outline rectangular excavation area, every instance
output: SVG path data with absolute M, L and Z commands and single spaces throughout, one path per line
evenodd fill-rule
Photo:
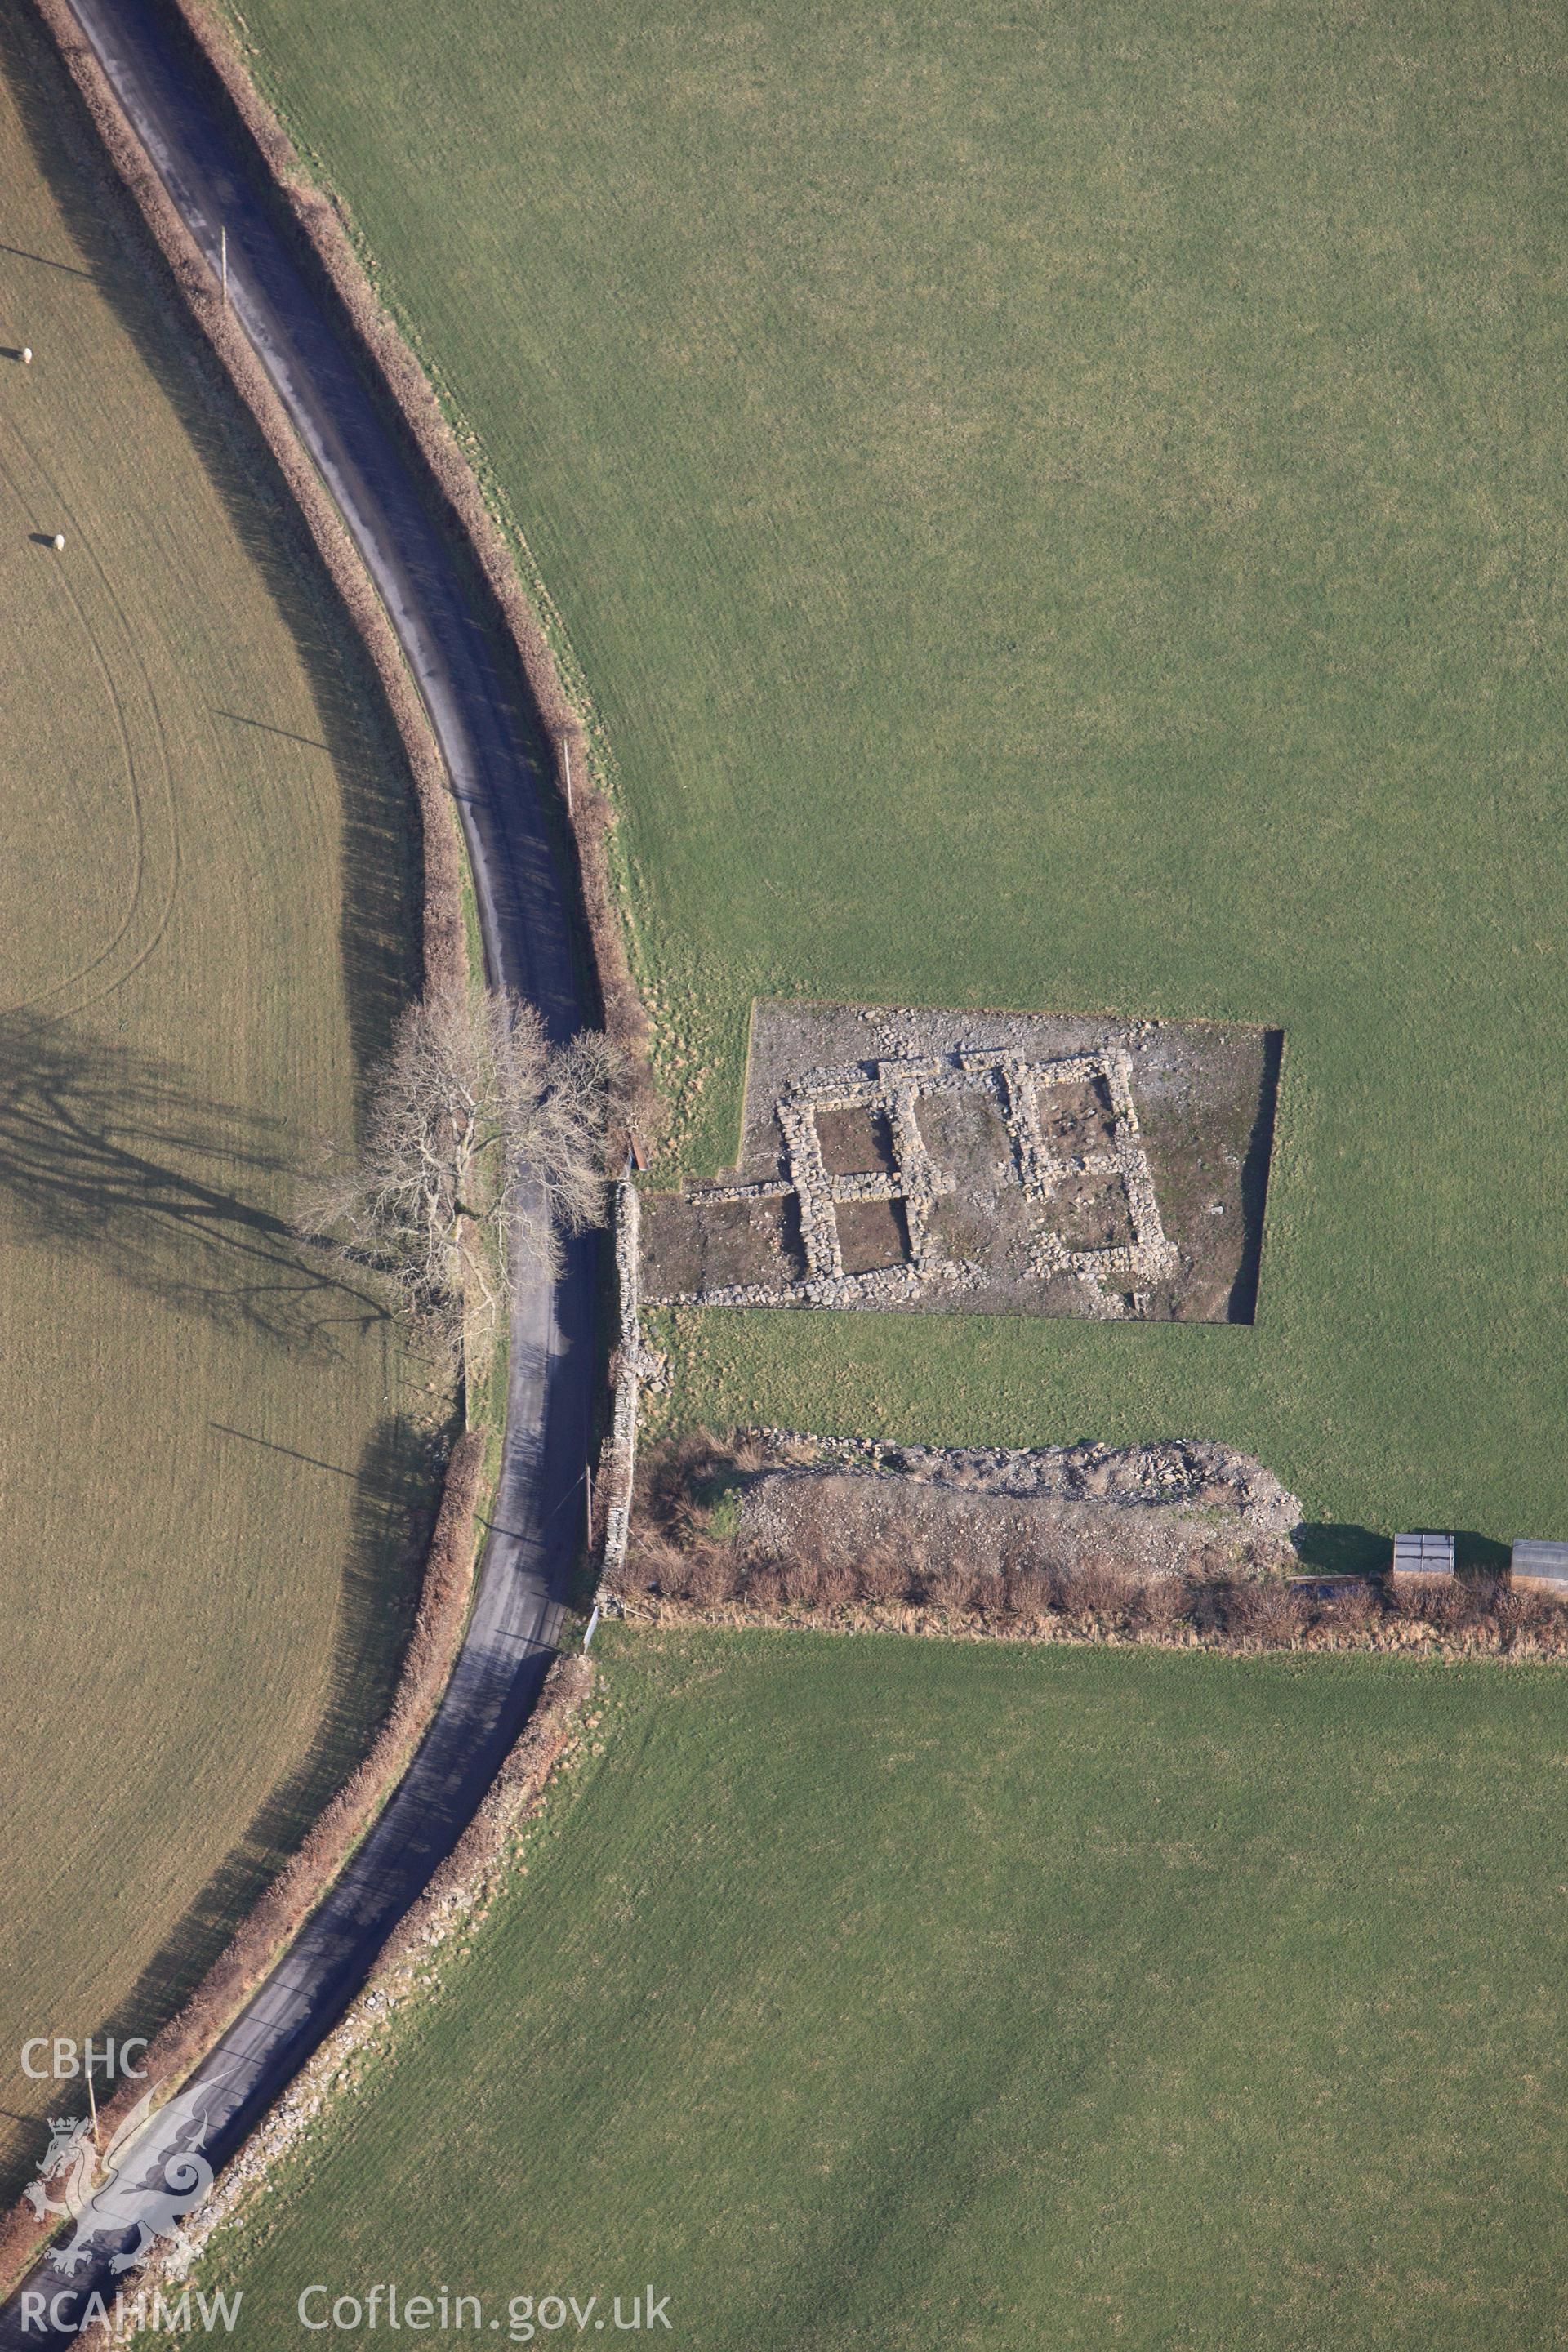
M 760 1001 L 753 1007 L 740 1162 L 729 1179 L 643 1200 L 644 1292 L 649 1298 L 736 1306 L 809 1306 L 1084 1316 L 1113 1319 L 1253 1320 L 1282 1037 L 1279 1031 L 1237 1024 L 1132 1022 L 1066 1015 L 938 1012 Z

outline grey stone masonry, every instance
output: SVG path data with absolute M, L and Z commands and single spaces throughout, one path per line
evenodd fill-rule
M 1067 1275 L 1087 1286 L 1092 1312 L 1118 1316 L 1127 1309 L 1101 1286 L 1152 1281 L 1174 1269 L 1176 1254 L 1165 1236 L 1131 1091 L 1131 1061 L 1124 1045 L 1043 1061 L 995 1046 L 881 1058 L 866 1070 L 856 1066 L 813 1068 L 791 1084 L 773 1107 L 788 1173 L 761 1181 L 694 1187 L 687 1197 L 697 1202 L 795 1198 L 805 1255 L 804 1279 L 786 1286 L 740 1285 L 684 1294 L 697 1303 L 735 1306 L 805 1303 L 847 1307 L 904 1301 L 929 1283 L 973 1284 L 977 1266 L 945 1256 L 932 1233 L 932 1210 L 955 1181 L 932 1156 L 921 1130 L 918 1107 L 923 1096 L 986 1090 L 997 1103 L 1008 1135 L 1017 1181 L 1036 1212 L 1032 1265 L 1038 1278 Z M 1084 1176 L 1105 1178 L 1124 1187 L 1131 1242 L 1093 1249 L 1072 1249 L 1047 1220 L 1050 1203 L 1064 1181 Z M 879 1200 L 902 1205 L 910 1253 L 905 1263 L 854 1275 L 845 1273 L 837 1213 L 841 1204 Z M 1041 1130 L 1038 1104 L 1042 1089 L 1069 1086 L 1103 1087 L 1113 1129 L 1106 1148 L 1075 1154 L 1053 1151 Z M 891 1139 L 890 1170 L 829 1174 L 817 1123 L 824 1114 L 857 1109 L 883 1115 Z
M 655 1376 L 658 1360 L 643 1347 L 640 1321 L 640 1200 L 628 1172 L 616 1188 L 615 1240 L 619 1324 L 613 1423 L 601 1464 L 601 1480 L 606 1504 L 601 1569 L 607 1574 L 624 1564 L 629 1534 L 640 1384 Z

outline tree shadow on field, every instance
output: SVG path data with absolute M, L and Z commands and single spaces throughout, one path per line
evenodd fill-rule
M 338 1351 L 339 1338 L 387 1322 L 389 1310 L 377 1294 L 300 1243 L 286 1221 L 252 1197 L 257 1191 L 278 1192 L 279 1128 L 271 1119 L 195 1097 L 173 1066 L 79 1028 L 25 1011 L 0 1015 L 0 1237 L 41 1240 L 64 1254 L 81 1255 L 172 1305 L 195 1308 L 224 1324 L 249 1326 L 290 1348 Z
M 353 1470 L 317 1464 L 323 1478 L 351 1477 L 357 1488 L 341 1585 L 327 1690 L 313 1738 L 300 1763 L 273 1789 L 114 2011 L 93 2028 L 96 2041 L 154 2034 L 184 2003 L 268 1885 L 297 1850 L 317 1816 L 359 1763 L 387 1714 L 416 1614 L 443 1446 L 429 1431 L 398 1414 L 379 1423 Z M 41 2120 L 16 2117 L 6 2157 L 0 2160 L 0 2199 L 15 2194 L 33 2169 L 46 2137 Z M 215 1426 L 214 1448 L 268 1441 Z M 181 1772 L 180 1726 L 168 1726 L 169 1769 Z M 80 2084 L 60 2084 L 67 2105 L 81 2102 Z M 70 2032 L 85 2032 L 84 2021 L 70 2021 Z M 62 2103 L 51 2085 L 51 2105 Z
M 79 249 L 92 263 L 81 299 L 108 302 L 169 406 L 249 562 L 262 579 L 309 682 L 316 723 L 308 734 L 279 723 L 272 709 L 211 706 L 213 723 L 226 733 L 281 738 L 300 763 L 331 762 L 341 814 L 341 948 L 346 1007 L 361 1104 L 367 1075 L 386 1051 L 393 1019 L 419 984 L 424 861 L 418 804 L 403 749 L 368 656 L 333 588 L 270 451 L 185 311 L 183 298 L 109 166 L 78 100 L 37 29 L 12 12 L 0 11 L 0 69 L 15 100 L 37 170 Z

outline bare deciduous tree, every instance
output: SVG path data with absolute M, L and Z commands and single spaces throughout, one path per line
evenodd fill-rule
M 500 1330 L 515 1268 L 557 1269 L 562 1233 L 582 1231 L 603 1217 L 607 1146 L 626 1079 L 624 1057 L 603 1034 L 584 1031 L 563 1046 L 549 1045 L 537 1012 L 510 992 L 455 988 L 432 993 L 405 1010 L 374 1083 L 357 1151 L 333 1152 L 304 1188 L 300 1232 L 386 1277 L 408 1322 L 458 1361 L 483 1360 Z

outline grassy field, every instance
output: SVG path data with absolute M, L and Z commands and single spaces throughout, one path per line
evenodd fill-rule
M 0 1833 L 0 2182 L 32 2168 L 39 2113 L 81 2104 L 80 2085 L 30 2082 L 19 2069 L 26 2037 L 147 2031 L 171 2010 L 352 1760 L 386 1698 L 410 1602 L 409 1512 L 427 1497 L 428 1463 L 398 1354 L 372 1303 L 300 1260 L 287 1233 L 291 1165 L 352 1120 L 356 1064 L 375 1046 L 404 986 L 418 916 L 402 766 L 239 420 L 189 368 L 182 328 L 106 226 L 112 202 L 41 45 L 10 15 L 0 27 L 0 1352 L 6 1403 L 0 1436 L 0 1744 L 7 1761 Z
M 628 1633 L 604 1628 L 606 1715 L 482 1935 L 281 2175 L 253 2230 L 214 2242 L 201 2276 L 245 2290 L 241 2345 L 284 2341 L 305 2285 L 363 2296 L 374 2282 L 484 2296 L 486 2329 L 513 2294 L 669 2294 L 670 2341 L 698 2352 L 1050 2346 L 1058 2352 L 1488 2351 L 1558 2340 L 1568 2248 L 1568 2108 L 1559 1977 L 1563 1682 L 1552 1670 L 954 1644 L 889 1637 Z
M 480 0 L 246 0 L 255 66 L 319 168 L 345 194 L 366 249 L 531 542 L 596 698 L 623 796 L 631 917 L 689 1168 L 710 1171 L 734 1152 L 745 1011 L 752 992 L 1278 1022 L 1287 1034 L 1279 1139 L 1256 1329 L 718 1315 L 680 1329 L 676 1415 L 995 1441 L 1198 1433 L 1256 1448 L 1324 1521 L 1568 1534 L 1554 1330 L 1568 1271 L 1562 1104 L 1568 1093 L 1560 763 L 1567 373 L 1558 277 L 1568 214 L 1568 101 L 1545 21 L 1513 10 L 1102 5 L 1062 12 L 873 6 L 491 7 Z

